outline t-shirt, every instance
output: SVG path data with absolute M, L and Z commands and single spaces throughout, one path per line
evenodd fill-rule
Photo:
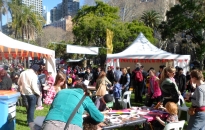
M 171 115 L 171 114 L 167 117 L 166 121 L 166 125 L 168 123 L 174 122 L 177 122 L 178 120 L 178 115 Z
M 102 98 L 97 98 L 95 102 L 95 106 L 97 107 L 99 111 L 105 111 L 106 109 L 106 104 L 104 104 L 104 102 L 100 99 Z

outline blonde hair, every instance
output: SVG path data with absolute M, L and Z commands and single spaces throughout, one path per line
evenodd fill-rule
M 178 107 L 177 107 L 176 103 L 172 102 L 167 102 L 165 105 L 165 107 L 168 113 L 173 115 L 177 115 L 178 111 Z
M 169 78 L 168 74 L 170 73 L 174 73 L 176 70 L 174 67 L 170 66 L 166 67 L 165 67 L 162 72 L 161 74 L 160 81 L 160 85 L 164 80 L 165 78 Z

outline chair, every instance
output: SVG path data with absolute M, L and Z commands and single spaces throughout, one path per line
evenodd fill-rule
M 185 124 L 185 120 L 180 121 L 171 123 L 169 123 L 165 126 L 164 130 L 174 130 L 172 129 L 177 130 L 183 130 L 184 124 Z
M 123 109 L 127 109 L 127 104 L 128 102 L 130 108 L 131 106 L 130 101 L 131 95 L 131 91 L 128 91 L 124 92 L 124 93 L 121 99 L 118 100 L 121 105 L 122 105 Z
M 189 121 L 190 115 L 189 117 L 188 111 L 189 107 L 187 107 L 184 99 L 182 95 L 179 96 L 178 107 L 178 111 L 179 109 L 178 113 L 178 117 L 182 116 L 181 115 L 181 112 L 184 111 L 187 113 L 187 121 Z M 182 105 L 181 103 L 182 101 Z

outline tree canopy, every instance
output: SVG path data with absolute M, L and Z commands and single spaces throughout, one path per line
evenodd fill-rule
M 83 6 L 74 19 L 73 18 L 74 26 L 73 30 L 74 36 L 74 44 L 90 46 L 106 47 L 106 29 L 109 29 L 114 32 L 113 44 L 114 48 L 113 52 L 115 53 L 124 50 L 130 43 L 134 41 L 137 36 L 140 32 L 143 32 L 148 39 L 153 43 L 154 43 L 153 32 L 153 30 L 142 23 L 137 21 L 129 22 L 122 22 L 119 17 L 119 11 L 118 7 L 113 7 L 101 1 L 96 1 L 96 5 L 94 6 Z M 105 51 L 100 52 L 105 54 L 105 52 L 107 51 L 103 50 Z
M 168 38 L 175 38 L 175 34 L 181 33 L 183 41 L 187 43 L 190 42 L 194 43 L 196 46 L 196 48 L 193 48 L 193 50 L 197 56 L 198 60 L 202 61 L 205 53 L 205 41 L 204 37 L 205 35 L 204 31 L 205 27 L 205 21 L 204 6 L 204 0 L 179 0 L 180 4 L 176 5 L 169 10 L 166 15 L 167 17 L 167 21 L 161 23 L 159 27 L 160 28 L 162 37 L 164 40 Z

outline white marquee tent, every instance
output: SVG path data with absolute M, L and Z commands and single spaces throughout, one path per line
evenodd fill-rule
M 52 73 L 54 76 L 56 73 L 55 55 L 55 51 L 41 47 L 33 45 L 16 40 L 9 37 L 1 32 L 0 33 L 0 59 L 5 58 L 13 57 L 14 58 L 19 57 L 17 58 L 28 57 L 44 57 L 46 60 L 46 67 L 49 72 L 53 72 Z
M 157 71 L 159 67 L 159 66 L 163 64 L 166 65 L 178 66 L 183 68 L 185 72 L 189 70 L 190 55 L 181 55 L 169 53 L 158 48 L 148 41 L 146 37 L 141 33 L 140 33 L 134 42 L 128 47 L 123 51 L 119 53 L 113 54 L 107 54 L 107 66 L 112 66 L 117 67 L 115 66 L 125 67 L 129 67 L 134 70 L 136 62 L 140 62 L 145 68 L 145 70 L 147 70 L 151 67 L 154 67 Z

